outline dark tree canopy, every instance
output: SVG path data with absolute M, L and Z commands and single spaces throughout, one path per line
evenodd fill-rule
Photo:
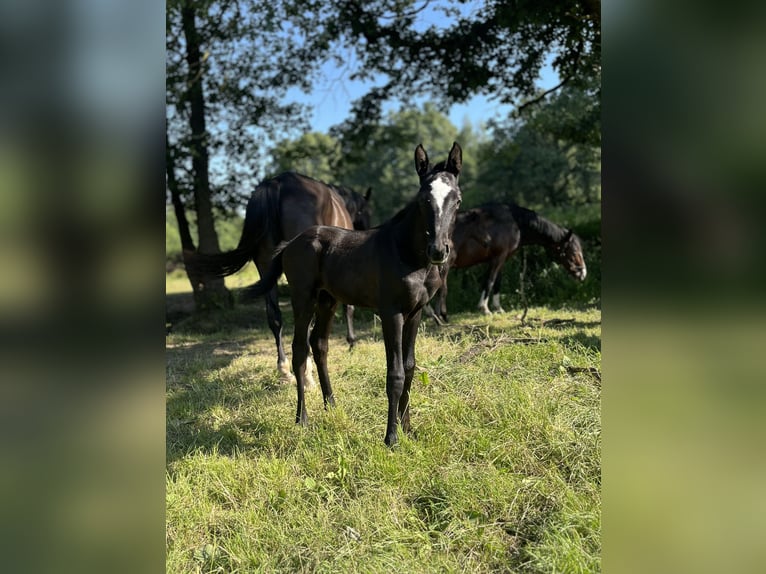
M 353 115 L 343 130 L 360 134 L 359 141 L 366 139 L 364 123 L 374 123 L 380 118 L 382 103 L 395 97 L 406 101 L 417 95 L 427 94 L 445 105 L 465 101 L 477 94 L 487 95 L 503 103 L 523 107 L 539 100 L 545 95 L 537 87 L 540 71 L 549 59 L 561 82 L 555 89 L 567 84 L 591 89 L 594 100 L 600 100 L 600 0 L 492 0 L 473 4 L 454 0 L 434 3 L 390 0 L 375 0 L 368 2 L 353 0 L 335 2 L 339 13 L 336 26 L 347 25 L 348 40 L 356 46 L 363 64 L 351 77 L 371 80 L 385 78 L 384 83 L 373 88 L 354 105 Z M 418 23 L 418 16 L 427 9 L 442 15 L 438 25 L 433 24 L 424 29 Z

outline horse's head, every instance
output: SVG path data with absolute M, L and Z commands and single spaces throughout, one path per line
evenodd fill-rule
M 353 222 L 353 228 L 356 230 L 365 230 L 370 229 L 371 223 L 371 211 L 369 201 L 371 195 L 372 187 L 368 188 L 366 194 L 362 195 L 349 188 L 342 186 L 335 188 L 343 198 L 346 207 Z
M 587 271 L 579 238 L 571 231 L 571 230 L 570 229 L 562 240 L 549 246 L 549 251 L 550 257 L 566 268 L 569 273 L 578 280 L 583 281 L 586 277 Z
M 458 143 L 454 142 L 447 160 L 434 166 L 429 165 L 427 154 L 421 143 L 415 150 L 415 167 L 420 179 L 420 189 L 417 196 L 417 201 L 425 226 L 426 242 L 426 253 L 430 262 L 434 264 L 444 264 L 449 256 L 452 242 L 451 237 L 454 226 L 456 214 L 462 200 L 458 179 L 462 166 L 462 151 Z
M 354 228 L 358 230 L 366 230 L 371 228 L 371 207 L 369 201 L 371 196 L 372 188 L 369 186 L 364 196 L 356 193 L 356 212 L 354 215 Z

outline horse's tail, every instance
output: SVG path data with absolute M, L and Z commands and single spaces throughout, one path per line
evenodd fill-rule
M 216 276 L 226 276 L 234 274 L 256 255 L 258 246 L 269 233 L 275 243 L 279 240 L 278 235 L 280 217 L 279 184 L 274 179 L 258 185 L 254 193 L 248 203 L 242 233 L 237 247 L 233 250 L 217 254 L 208 254 L 196 253 L 194 257 L 194 264 L 201 270 L 208 274 Z
M 261 297 L 265 295 L 278 284 L 277 283 L 283 272 L 283 251 L 289 242 L 282 242 L 275 250 L 268 268 L 259 281 L 245 289 L 242 296 L 243 300 L 249 300 Z

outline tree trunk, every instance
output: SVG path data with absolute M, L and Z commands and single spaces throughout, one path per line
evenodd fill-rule
M 193 188 L 198 230 L 198 247 L 200 252 L 210 254 L 220 253 L 220 249 L 217 235 L 214 225 L 209 180 L 209 160 L 205 114 L 205 104 L 202 80 L 203 71 L 200 44 L 195 21 L 195 10 L 191 1 L 187 1 L 182 8 L 182 21 L 186 46 L 186 56 L 188 67 L 188 90 L 187 97 L 190 105 L 191 151 L 192 158 Z M 226 307 L 230 307 L 232 303 L 231 295 L 225 286 L 223 278 L 202 275 L 193 277 L 189 275 L 194 287 L 197 310 Z
M 203 305 L 204 279 L 192 263 L 191 256 L 196 250 L 190 229 L 179 187 L 175 175 L 175 158 L 169 143 L 166 123 L 166 166 L 167 186 L 170 193 L 178 226 L 182 249 L 182 256 L 186 272 L 192 287 L 194 295 L 195 307 L 199 308 Z

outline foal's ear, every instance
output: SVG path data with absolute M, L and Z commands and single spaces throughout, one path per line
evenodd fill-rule
M 563 241 L 565 242 L 569 242 L 572 238 L 573 236 L 573 232 L 570 228 L 570 230 L 568 230 L 566 235 L 565 236 Z
M 371 196 L 372 188 L 373 187 L 369 187 L 366 192 L 364 197 L 366 201 L 369 201 Z
M 460 146 L 457 142 L 453 142 L 453 146 L 449 153 L 446 163 L 445 170 L 458 177 L 462 168 L 462 150 Z
M 428 156 L 421 143 L 415 148 L 415 165 L 417 174 L 421 177 L 425 176 L 428 172 L 429 166 Z

